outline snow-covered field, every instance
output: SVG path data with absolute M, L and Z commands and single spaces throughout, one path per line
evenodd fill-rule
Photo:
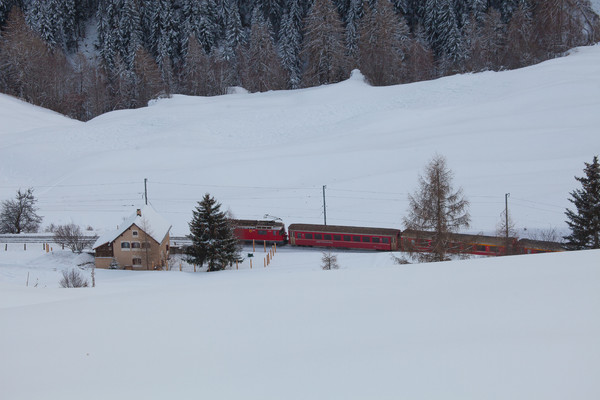
M 319 269 L 319 253 L 280 248 L 269 268 L 262 267 L 262 253 L 257 251 L 252 271 L 247 260 L 240 269 L 216 273 L 110 271 L 98 269 L 96 289 L 58 289 L 59 269 L 87 261 L 84 256 L 73 257 L 67 252 L 27 251 L 14 247 L 0 253 L 0 398 L 5 399 L 227 399 L 500 399 L 566 399 L 591 400 L 600 398 L 600 269 L 598 263 L 600 251 L 589 251 L 483 259 L 419 265 L 393 265 L 389 253 L 339 253 L 340 270 L 326 271 Z M 27 270 L 30 286 L 25 288 Z
M 600 399 L 600 250 L 415 265 L 395 265 L 389 253 L 339 252 L 340 271 L 320 270 L 320 252 L 280 248 L 270 266 L 263 268 L 263 253 L 256 251 L 251 270 L 247 258 L 238 270 L 210 273 L 180 272 L 176 261 L 171 272 L 96 271 L 97 288 L 61 290 L 57 285 L 63 269 L 77 267 L 89 278 L 91 257 L 58 250 L 46 253 L 40 245 L 0 245 L 0 399 L 375 399 Z M 327 185 L 327 223 L 401 228 L 408 193 L 415 189 L 418 174 L 435 153 L 444 154 L 472 205 L 473 231 L 493 232 L 504 206 L 504 194 L 509 192 L 512 217 L 520 229 L 564 228 L 564 210 L 585 164 L 600 152 L 600 46 L 573 50 L 569 56 L 517 71 L 463 75 L 403 86 L 371 88 L 358 75 L 340 84 L 291 92 L 243 93 L 211 98 L 172 97 L 143 109 L 113 112 L 83 124 L 0 94 L 0 200 L 12 197 L 18 188 L 34 187 L 44 224 L 69 222 L 110 230 L 142 203 L 143 179 L 148 178 L 150 204 L 173 223 L 173 234 L 185 234 L 193 206 L 208 191 L 240 218 L 261 218 L 268 213 L 287 222 L 322 222 L 322 185 Z

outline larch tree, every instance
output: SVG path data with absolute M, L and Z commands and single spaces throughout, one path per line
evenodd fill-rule
M 33 188 L 23 191 L 19 189 L 14 200 L 7 200 L 2 202 L 0 213 L 0 233 L 10 233 L 15 234 L 31 232 L 37 232 L 43 218 L 36 214 L 38 209 L 35 205 L 37 201 L 33 193 Z
M 431 253 L 419 254 L 419 258 L 425 261 L 447 261 L 449 252 L 458 250 L 453 247 L 452 234 L 457 233 L 460 229 L 468 227 L 470 222 L 469 202 L 464 198 L 462 188 L 455 190 L 452 185 L 453 172 L 447 167 L 446 158 L 437 154 L 426 167 L 423 175 L 419 177 L 419 187 L 416 192 L 408 197 L 409 203 L 408 215 L 404 219 L 405 228 L 415 232 L 417 236 L 424 235 L 431 238 Z
M 575 210 L 566 209 L 567 223 L 572 233 L 565 237 L 567 247 L 574 250 L 589 249 L 596 249 L 600 248 L 600 165 L 598 160 L 598 156 L 594 156 L 592 163 L 585 163 L 584 174 L 586 176 L 574 178 L 581 183 L 582 187 L 571 192 L 571 198 L 568 200 L 575 206 Z
M 404 47 L 409 41 L 409 29 L 404 20 L 398 16 L 389 0 L 378 0 L 371 8 L 365 1 L 364 15 L 360 22 L 358 43 L 359 55 L 359 68 L 372 85 L 381 86 L 397 84 L 401 81 L 404 53 Z
M 304 40 L 301 56 L 306 66 L 303 77 L 304 86 L 312 86 L 338 82 L 349 77 L 349 65 L 345 49 L 344 29 L 336 8 L 331 0 L 315 0 L 307 15 L 306 20 Z
M 210 271 L 224 270 L 227 266 L 240 259 L 240 247 L 238 239 L 234 236 L 234 229 L 227 217 L 226 213 L 220 210 L 221 204 L 208 194 L 205 194 L 204 198 L 198 204 L 193 212 L 193 218 L 189 224 L 190 232 L 188 237 L 193 243 L 187 248 L 188 261 L 202 267 L 205 263 Z
M 285 88 L 285 84 L 284 73 L 272 38 L 270 22 L 264 18 L 262 11 L 256 8 L 253 15 L 249 44 L 240 61 L 241 65 L 240 70 L 242 85 L 248 90 L 252 92 L 262 92 L 270 90 Z

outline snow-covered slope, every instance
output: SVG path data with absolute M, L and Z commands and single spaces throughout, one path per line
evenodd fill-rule
M 0 198 L 10 198 L 18 187 L 35 187 L 41 212 L 46 224 L 71 221 L 99 229 L 111 229 L 142 203 L 143 179 L 148 178 L 148 197 L 155 209 L 173 223 L 173 234 L 186 234 L 192 208 L 205 192 L 210 192 L 239 218 L 262 218 L 265 213 L 293 222 L 322 223 L 322 185 L 327 185 L 327 216 L 329 224 L 364 225 L 401 228 L 407 205 L 407 194 L 415 189 L 419 172 L 435 153 L 444 154 L 455 174 L 455 184 L 462 186 L 471 203 L 472 231 L 493 231 L 504 208 L 504 193 L 511 193 L 509 207 L 519 229 L 563 227 L 569 192 L 578 185 L 574 178 L 600 149 L 600 46 L 574 49 L 569 56 L 520 70 L 462 75 L 426 82 L 390 87 L 369 87 L 358 73 L 343 83 L 310 89 L 201 98 L 179 96 L 155 102 L 145 109 L 111 112 L 84 124 L 64 119 L 36 128 L 29 125 L 32 118 L 19 116 L 22 105 L 8 104 L 3 112 L 2 144 Z

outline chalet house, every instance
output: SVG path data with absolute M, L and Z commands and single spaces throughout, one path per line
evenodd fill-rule
M 167 264 L 170 240 L 169 233 L 171 225 L 150 206 L 146 205 L 125 221 L 121 225 L 117 230 L 103 234 L 97 240 L 93 246 L 95 253 L 95 262 L 96 268 L 113 268 L 139 270 L 149 270 L 160 269 Z

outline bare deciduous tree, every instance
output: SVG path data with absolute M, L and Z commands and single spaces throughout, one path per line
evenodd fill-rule
M 24 232 L 37 232 L 43 218 L 36 214 L 37 208 L 35 204 L 37 201 L 33 194 L 33 189 L 30 188 L 25 191 L 18 190 L 14 200 L 7 200 L 2 202 L 2 208 L 0 214 L 0 233 L 9 233 L 18 234 Z
M 518 233 L 515 224 L 512 219 L 509 212 L 507 218 L 506 210 L 501 213 L 501 218 L 496 227 L 496 236 L 505 238 L 504 239 L 505 252 L 504 255 L 516 254 L 517 250 L 514 245 L 518 236 Z
M 81 253 L 86 247 L 90 247 L 97 237 L 92 236 L 87 236 L 83 234 L 81 229 L 78 225 L 72 224 L 59 225 L 54 232 L 54 241 L 58 244 L 65 246 L 75 253 Z
M 469 203 L 464 197 L 461 188 L 454 190 L 452 184 L 453 172 L 446 166 L 446 158 L 437 154 L 426 167 L 424 175 L 419 177 L 419 188 L 413 195 L 409 195 L 409 213 L 404 219 L 404 223 L 407 229 L 415 231 L 418 237 L 422 232 L 427 232 L 427 236 L 431 241 L 431 253 L 417 255 L 422 261 L 442 261 L 447 260 L 447 254 L 450 250 L 454 250 L 451 235 L 469 226 L 470 216 L 468 211 Z
M 339 269 L 339 265 L 337 261 L 337 256 L 333 254 L 330 252 L 323 252 L 322 255 L 321 262 L 322 260 L 322 265 L 321 265 L 323 270 Z

